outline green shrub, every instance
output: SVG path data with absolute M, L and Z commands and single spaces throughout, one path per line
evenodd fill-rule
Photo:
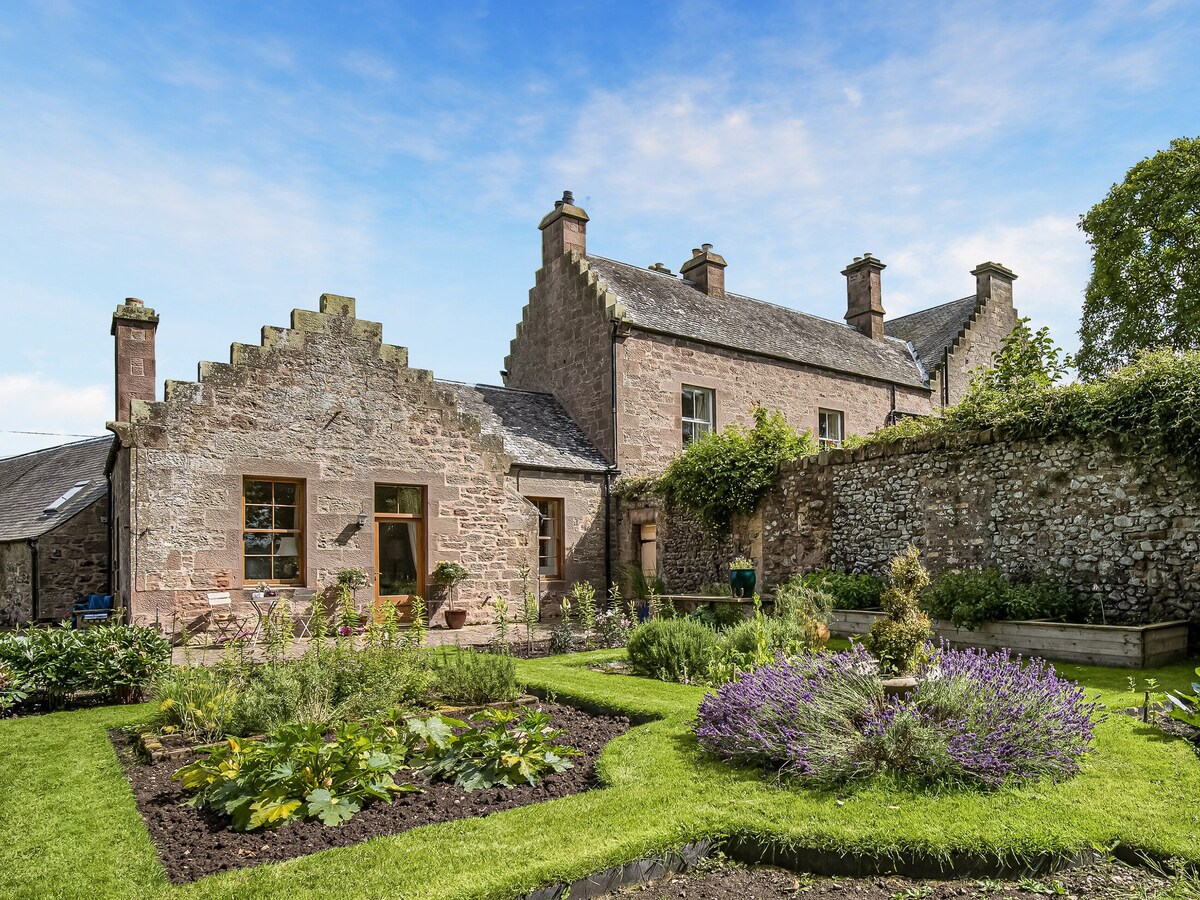
M 1048 619 L 1083 622 L 1088 620 L 1089 604 L 1081 595 L 1059 580 L 1047 574 L 1039 574 L 1018 582 L 1006 579 L 996 567 L 963 571 L 947 571 L 935 576 L 921 597 L 921 607 L 933 617 L 950 621 L 959 627 L 974 628 L 986 622 L 1007 620 Z
M 7 662 L 0 661 L 0 715 L 27 698 L 26 685 L 22 678 L 10 668 Z
M 703 679 L 717 644 L 716 631 L 687 617 L 658 619 L 641 624 L 631 632 L 627 649 L 630 662 L 636 672 L 666 681 L 690 683 Z
M 171 646 L 151 628 L 129 625 L 107 625 L 84 630 L 74 630 L 65 622 L 51 628 L 31 627 L 0 635 L 0 659 L 23 692 L 40 694 L 51 709 L 60 709 L 76 693 L 82 691 L 103 691 L 122 703 L 137 701 L 152 677 L 169 662 Z
M 225 671 L 203 667 L 175 666 L 161 673 L 152 681 L 150 691 L 155 707 L 152 723 L 160 732 L 181 734 L 190 741 L 205 743 L 218 740 L 231 732 L 241 706 L 241 686 Z
M 515 672 L 515 664 L 510 655 L 481 652 L 471 648 L 453 649 L 443 648 L 435 663 L 435 690 L 441 698 L 452 703 L 475 705 L 516 699 L 520 694 Z
M 394 775 L 404 767 L 413 739 L 409 730 L 390 720 L 371 723 L 350 723 L 335 725 L 333 741 L 326 741 L 324 724 L 286 724 L 261 741 L 232 738 L 200 759 L 174 773 L 186 790 L 195 794 L 193 804 L 210 807 L 231 818 L 237 832 L 273 827 L 298 819 L 317 818 L 325 825 L 341 825 L 372 800 L 390 801 L 395 793 L 416 789 L 396 782 Z
M 120 702 L 136 702 L 141 700 L 144 692 L 153 678 L 169 664 L 171 656 L 171 644 L 153 629 L 138 626 L 116 625 L 105 625 L 88 629 L 85 633 L 84 643 L 87 657 L 87 676 L 93 688 L 108 690 L 112 697 Z
M 889 583 L 880 600 L 886 616 L 874 622 L 864 641 L 864 646 L 879 662 L 884 675 L 909 675 L 915 672 L 925 658 L 926 646 L 932 636 L 929 617 L 917 607 L 918 597 L 930 582 L 929 575 L 921 563 L 918 548 L 910 545 L 904 554 L 893 559 L 889 569 Z
M 934 618 L 950 621 L 961 627 L 975 627 L 982 623 L 1008 618 L 1008 601 L 1009 586 L 997 568 L 961 572 L 947 571 L 936 576 L 921 597 L 921 607 Z
M 436 677 L 431 653 L 427 650 L 405 645 L 365 649 L 351 656 L 338 693 L 338 712 L 341 717 L 364 718 L 382 714 L 397 708 L 409 709 L 427 704 Z M 344 689 L 347 683 L 353 686 L 351 690 Z
M 452 782 L 467 791 L 495 787 L 511 787 L 523 784 L 536 785 L 547 773 L 564 771 L 572 766 L 567 757 L 580 755 L 578 750 L 554 743 L 563 732 L 550 727 L 550 715 L 538 710 L 527 710 L 520 714 L 511 710 L 485 709 L 470 717 L 470 722 L 441 717 L 410 721 L 409 727 L 424 743 L 422 768 L 433 778 Z
M 833 608 L 852 610 L 869 609 L 879 607 L 886 584 L 884 579 L 864 574 L 853 574 L 823 570 L 799 576 L 793 576 L 793 581 L 798 578 L 804 586 L 827 593 L 832 598 Z

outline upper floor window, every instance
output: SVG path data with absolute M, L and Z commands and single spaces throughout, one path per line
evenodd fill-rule
M 563 503 L 561 499 L 530 497 L 529 501 L 537 507 L 539 514 L 539 536 L 538 541 L 539 575 L 552 579 L 562 578 L 563 534 Z
M 843 411 L 819 409 L 818 418 L 818 426 L 819 446 L 821 450 L 833 449 L 841 446 L 844 436 L 844 430 Z
M 247 478 L 243 488 L 243 574 L 245 582 L 264 582 L 278 584 L 303 584 L 303 511 L 304 482 L 298 480 Z
M 681 392 L 682 400 L 682 443 L 685 448 L 695 441 L 713 432 L 715 424 L 714 390 L 684 385 Z

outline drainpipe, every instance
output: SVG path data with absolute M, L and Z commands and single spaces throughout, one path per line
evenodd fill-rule
M 30 551 L 31 563 L 31 620 L 37 622 L 39 612 L 39 561 L 37 539 L 31 538 L 26 540 Z
M 605 579 L 604 591 L 606 595 L 613 582 L 612 573 L 612 556 L 613 552 L 612 541 L 612 477 L 619 475 L 617 453 L 618 442 L 617 431 L 617 335 L 618 322 L 614 319 L 611 324 L 610 337 L 610 396 L 612 459 L 611 463 L 604 473 L 605 515 Z
M 896 388 L 895 384 L 890 384 L 890 402 L 889 425 L 895 425 L 897 421 L 896 410 Z

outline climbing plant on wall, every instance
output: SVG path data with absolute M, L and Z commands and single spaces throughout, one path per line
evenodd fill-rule
M 782 413 L 755 406 L 751 412 L 755 423 L 749 428 L 733 425 L 695 441 L 671 463 L 653 485 L 653 491 L 671 503 L 687 508 L 708 527 L 719 533 L 728 533 L 735 514 L 752 512 L 763 494 L 775 483 L 778 464 L 817 452 L 817 448 L 810 432 L 798 433 L 788 425 Z

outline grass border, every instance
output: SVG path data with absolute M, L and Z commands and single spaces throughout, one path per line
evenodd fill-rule
M 817 851 L 845 858 L 866 854 L 895 862 L 908 852 L 939 861 L 980 850 L 999 864 L 1050 853 L 1073 854 L 1099 847 L 1200 864 L 1200 815 L 1192 801 L 1200 781 L 1200 761 L 1185 742 L 1152 733 L 1126 716 L 1114 716 L 1099 726 L 1097 756 L 1075 780 L 979 795 L 934 796 L 869 788 L 840 798 L 829 792 L 774 787 L 755 774 L 704 758 L 689 734 L 702 689 L 588 670 L 587 665 L 621 656 L 621 651 L 598 651 L 571 657 L 518 661 L 519 678 L 540 692 L 566 702 L 589 703 L 642 722 L 608 745 L 597 765 L 606 788 L 478 818 L 434 825 L 284 862 L 210 876 L 184 886 L 167 883 L 107 736 L 107 728 L 146 721 L 149 707 L 110 707 L 0 722 L 0 881 L 0 897 L 96 899 L 313 897 L 472 900 L 521 897 L 704 841 L 742 841 L 786 852 Z M 1125 671 L 1068 665 L 1061 670 L 1115 707 L 1135 705 Z M 1189 683 L 1190 664 L 1146 672 L 1168 687 Z M 1079 817 L 1078 804 L 1090 802 L 1092 815 Z

